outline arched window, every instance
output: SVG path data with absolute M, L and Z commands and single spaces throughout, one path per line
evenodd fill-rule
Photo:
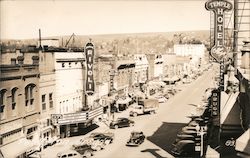
M 37 86 L 34 84 L 30 84 L 26 86 L 25 89 L 25 104 L 26 106 L 31 105 L 33 105 L 34 99 L 34 95 L 33 97 L 34 93 L 34 88 Z
M 6 101 L 6 91 L 8 90 L 4 89 L 0 91 L 0 117 L 1 119 L 4 118 Z
M 11 98 L 12 106 L 12 110 L 15 110 L 16 105 L 17 93 L 18 88 L 16 87 L 12 89 L 11 92 Z

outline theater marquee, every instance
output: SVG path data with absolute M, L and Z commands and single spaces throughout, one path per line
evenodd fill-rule
M 216 61 L 221 62 L 223 58 L 226 54 L 227 50 L 225 46 L 224 45 L 224 12 L 226 11 L 230 11 L 233 7 L 232 3 L 229 2 L 225 0 L 210 0 L 205 4 L 205 8 L 210 11 L 213 11 L 215 15 L 214 28 L 214 45 L 211 50 L 211 54 L 213 58 L 215 58 Z

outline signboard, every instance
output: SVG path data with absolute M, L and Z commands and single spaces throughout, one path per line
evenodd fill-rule
M 87 71 L 86 76 L 86 86 L 85 91 L 87 95 L 93 95 L 95 90 L 94 78 L 93 71 L 94 54 L 94 45 L 91 43 L 87 43 L 85 48 L 86 60 Z
M 216 89 L 212 91 L 211 99 L 211 103 L 212 113 L 213 121 L 214 125 L 218 125 L 219 127 L 220 123 L 220 90 Z
M 98 116 L 103 114 L 103 107 L 99 107 L 91 111 L 88 111 L 76 113 L 63 114 L 57 121 L 57 124 L 62 125 L 70 124 L 83 123 L 89 120 L 91 120 Z
M 224 91 L 224 73 L 225 65 L 223 61 L 221 61 L 220 64 L 220 78 L 219 87 L 221 91 Z
M 227 51 L 226 47 L 224 45 L 224 12 L 226 11 L 230 11 L 233 7 L 232 3 L 229 2 L 225 0 L 210 0 L 205 4 L 205 8 L 210 11 L 213 11 L 215 15 L 214 22 L 214 45 L 211 50 L 211 56 L 218 62 L 220 62 L 223 58 L 225 55 Z

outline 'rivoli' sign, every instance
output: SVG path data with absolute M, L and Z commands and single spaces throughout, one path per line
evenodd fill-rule
M 213 11 L 215 15 L 214 30 L 214 45 L 211 50 L 211 54 L 213 58 L 214 57 L 216 61 L 220 62 L 223 58 L 225 55 L 227 51 L 226 47 L 224 45 L 224 12 L 226 11 L 230 11 L 233 7 L 232 3 L 229 2 L 225 0 L 208 0 L 210 1 L 206 2 L 205 7 L 207 10 L 211 10 Z
M 93 74 L 93 70 L 94 54 L 94 46 L 91 42 L 87 43 L 85 48 L 86 60 L 87 71 L 86 80 L 86 87 L 85 91 L 87 95 L 93 95 L 95 90 L 94 78 Z

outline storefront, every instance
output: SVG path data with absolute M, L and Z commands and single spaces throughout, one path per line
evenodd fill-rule
M 1 151 L 3 156 L 5 157 L 3 158 L 26 158 L 26 156 L 30 150 L 31 149 L 38 145 L 32 141 L 25 138 L 22 138 L 18 140 L 1 147 Z
M 58 114 L 53 114 L 54 118 L 53 116 L 52 123 L 59 128 L 60 138 L 68 137 L 76 135 L 79 135 L 85 132 L 86 128 L 92 125 L 94 119 L 99 116 L 103 114 L 103 107 L 99 107 L 97 108 L 89 111 L 85 111 L 76 113 L 62 114 L 64 115 Z

